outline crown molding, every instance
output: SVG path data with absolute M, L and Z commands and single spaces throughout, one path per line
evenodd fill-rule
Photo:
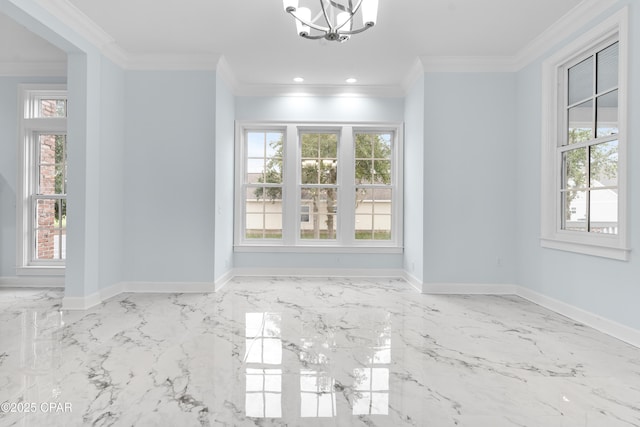
M 581 29 L 591 21 L 606 11 L 618 2 L 617 0 L 584 0 L 568 12 L 522 49 L 514 56 L 513 60 L 517 70 L 520 70 L 541 57 L 558 43 L 564 40 Z
M 116 43 L 115 39 L 99 26 L 85 14 L 75 6 L 67 0 L 36 0 L 39 6 L 46 10 L 54 16 L 64 24 L 72 29 L 88 41 L 102 51 L 104 46 Z
M 46 76 L 57 77 L 65 77 L 67 74 L 67 61 L 25 61 L 23 62 L 0 62 L 0 77 L 10 77 L 15 76 L 36 77 Z

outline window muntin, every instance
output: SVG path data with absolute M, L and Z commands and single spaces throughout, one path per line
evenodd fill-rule
M 561 229 L 565 231 L 610 234 L 618 234 L 618 140 L 619 136 L 618 115 L 618 41 L 608 41 L 604 46 L 600 45 L 583 55 L 575 65 L 568 64 L 565 68 L 567 94 L 565 103 L 567 136 L 558 149 L 562 164 L 562 170 L 560 191 L 562 200 Z
M 21 141 L 20 160 L 22 178 L 18 195 L 17 211 L 19 233 L 18 240 L 18 273 L 29 274 L 37 269 L 41 273 L 48 272 L 55 275 L 54 269 L 64 267 L 66 258 L 67 200 L 67 145 L 66 128 L 67 106 L 66 91 L 61 87 L 25 86 L 21 87 L 22 116 L 20 120 L 21 130 L 20 137 Z
M 236 218 L 235 247 L 276 247 L 292 248 L 359 247 L 400 248 L 402 243 L 401 130 L 400 125 L 369 125 L 361 127 L 341 124 L 239 124 L 236 157 L 239 170 L 236 182 Z M 276 215 L 279 220 L 275 232 L 269 225 L 269 215 Z M 277 138 L 267 138 L 268 134 L 277 134 Z M 269 179 L 273 175 L 279 179 Z

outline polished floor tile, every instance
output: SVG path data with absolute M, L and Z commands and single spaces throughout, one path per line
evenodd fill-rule
M 217 294 L 122 294 L 87 312 L 61 312 L 61 291 L 51 290 L 2 289 L 0 293 L 0 426 L 486 426 L 603 427 L 640 426 L 640 350 L 519 298 L 507 296 L 423 296 L 398 279 L 236 278 Z

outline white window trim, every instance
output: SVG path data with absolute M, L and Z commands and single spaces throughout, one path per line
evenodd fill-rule
M 541 184 L 541 247 L 549 248 L 621 260 L 629 260 L 627 214 L 628 193 L 627 180 L 627 163 L 628 113 L 627 103 L 628 91 L 628 7 L 625 7 L 554 54 L 542 63 L 542 147 Z M 561 168 L 558 153 L 558 133 L 564 122 L 560 119 L 560 109 L 564 107 L 559 104 L 559 70 L 574 57 L 615 35 L 618 35 L 619 47 L 619 118 L 618 205 L 618 235 L 612 235 L 561 230 L 560 172 Z
M 286 252 L 309 253 L 403 253 L 403 125 L 399 123 L 320 122 L 255 122 L 237 121 L 236 126 L 235 163 L 235 189 L 234 252 Z M 295 222 L 300 220 L 301 210 L 299 201 L 295 196 L 298 191 L 300 154 L 296 147 L 300 131 L 316 131 L 320 132 L 335 131 L 340 135 L 339 156 L 343 158 L 353 158 L 348 152 L 353 149 L 353 135 L 357 132 L 393 132 L 395 140 L 393 146 L 394 166 L 392 180 L 393 184 L 392 241 L 356 241 L 355 238 L 347 237 L 345 230 L 351 230 L 345 223 L 352 220 L 349 214 L 344 215 L 338 225 L 344 241 L 305 241 L 297 238 Z M 240 194 L 245 172 L 245 133 L 252 130 L 261 131 L 266 130 L 283 131 L 284 135 L 285 170 L 296 170 L 296 179 L 283 179 L 283 195 L 285 199 L 283 210 L 283 239 L 276 241 L 244 239 L 245 220 L 243 200 Z M 354 165 L 343 163 L 339 170 L 338 184 L 343 186 L 341 176 L 352 176 Z M 346 206 L 348 197 L 345 191 L 339 191 L 339 206 Z M 286 153 L 294 151 L 297 155 L 287 156 Z M 290 193 L 295 197 L 287 197 Z
M 33 232 L 33 218 L 30 199 L 34 183 L 34 176 L 32 169 L 35 153 L 32 137 L 35 132 L 51 132 L 66 134 L 67 130 L 67 118 L 28 118 L 24 116 L 33 115 L 33 104 L 37 99 L 48 96 L 57 97 L 61 95 L 66 95 L 66 85 L 56 84 L 25 84 L 18 87 L 19 94 L 18 117 L 19 132 L 18 137 L 18 168 L 16 214 L 17 245 L 16 250 L 16 275 L 53 276 L 61 276 L 65 274 L 65 260 L 58 260 L 33 262 L 32 243 L 34 239 Z

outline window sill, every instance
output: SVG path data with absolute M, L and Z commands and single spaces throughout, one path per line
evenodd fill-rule
M 399 254 L 403 253 L 403 248 L 394 246 L 309 246 L 258 245 L 257 243 L 252 245 L 238 245 L 234 246 L 234 252 L 245 252 L 264 253 L 268 252 L 285 253 L 341 253 L 364 254 L 372 254 L 376 253 L 383 254 Z
M 64 276 L 66 270 L 65 266 L 26 266 L 22 267 L 18 267 L 16 270 L 16 275 L 19 276 Z
M 631 249 L 610 245 L 603 245 L 595 243 L 589 243 L 572 241 L 549 238 L 541 238 L 540 241 L 542 247 L 594 256 L 624 261 L 628 261 Z

